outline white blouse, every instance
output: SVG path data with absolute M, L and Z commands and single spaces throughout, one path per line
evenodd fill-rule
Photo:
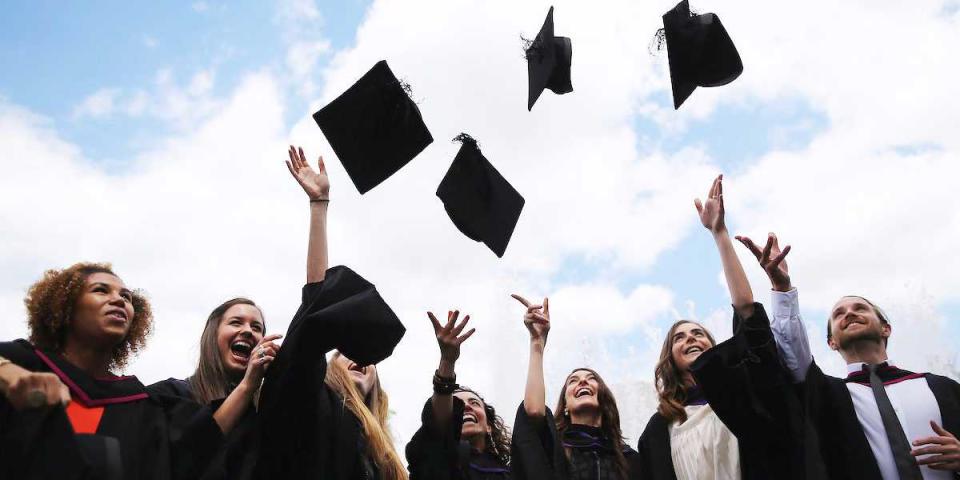
M 678 480 L 741 480 L 738 443 L 736 438 L 720 420 L 709 405 L 691 405 L 684 407 L 688 417 L 686 423 L 675 423 L 669 426 L 671 453 L 674 470 Z

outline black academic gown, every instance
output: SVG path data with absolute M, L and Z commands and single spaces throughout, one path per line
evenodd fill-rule
M 588 427 L 573 426 L 567 431 L 572 434 L 576 432 L 597 437 L 602 445 L 591 447 L 580 445 L 570 448 L 570 455 L 568 459 L 565 446 L 578 443 L 573 437 L 565 439 L 558 434 L 552 413 L 548 407 L 543 422 L 533 422 L 527 415 L 521 402 L 517 412 L 512 440 L 512 457 L 513 478 L 534 480 L 549 479 L 574 480 L 619 480 L 615 466 L 615 454 L 611 449 L 613 444 L 599 437 L 599 432 Z M 638 452 L 624 444 L 623 454 L 627 462 L 627 479 L 632 480 L 645 478 L 641 458 Z
M 388 357 L 405 332 L 404 327 L 375 290 L 374 286 L 348 268 L 340 266 L 328 270 L 324 281 L 303 286 L 302 303 L 288 329 L 282 346 L 267 372 L 261 392 L 258 416 L 262 426 L 260 455 L 257 467 L 258 478 L 273 479 L 349 480 L 363 478 L 375 478 L 379 475 L 365 454 L 365 441 L 360 423 L 346 408 L 342 398 L 325 384 L 326 354 L 335 348 L 358 364 L 374 364 Z
M 461 439 L 461 435 L 465 405 L 459 398 L 453 397 L 453 411 L 448 431 L 438 434 L 433 413 L 432 400 L 428 399 L 422 413 L 422 424 L 406 447 L 406 455 L 411 480 L 507 480 L 511 478 L 510 468 L 494 455 L 474 451 L 467 442 Z
M 258 457 L 260 434 L 255 407 L 250 406 L 234 427 L 225 437 L 223 444 L 211 461 L 203 474 L 197 477 L 201 480 L 246 480 L 254 478 L 254 468 Z M 153 395 L 179 398 L 185 401 L 196 402 L 188 380 L 170 378 L 147 386 L 147 391 Z M 211 408 L 218 409 L 224 399 L 220 399 L 211 403 Z
M 16 411 L 5 399 L 0 402 L 0 473 L 2 478 L 39 478 L 156 479 L 163 480 L 195 477 L 195 472 L 207 466 L 224 438 L 212 416 L 213 410 L 174 398 L 149 395 L 136 377 L 94 378 L 74 366 L 57 354 L 38 350 L 25 340 L 0 343 L 0 355 L 30 371 L 55 373 L 69 388 L 72 400 L 85 407 L 103 407 L 102 415 L 93 434 L 75 434 L 64 408 L 54 407 Z

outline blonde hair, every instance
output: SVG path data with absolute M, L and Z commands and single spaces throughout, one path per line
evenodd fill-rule
M 381 386 L 378 376 L 367 398 L 363 397 L 344 367 L 334 360 L 342 355 L 336 351 L 329 363 L 324 382 L 341 396 L 347 409 L 359 420 L 365 439 L 367 457 L 371 459 L 381 473 L 381 477 L 387 480 L 408 480 L 408 475 L 406 469 L 395 449 L 388 429 L 389 405 L 388 396 Z

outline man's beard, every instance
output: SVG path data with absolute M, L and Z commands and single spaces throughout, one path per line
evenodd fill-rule
M 848 336 L 841 336 L 839 344 L 840 350 L 845 350 L 853 346 L 858 343 L 882 343 L 883 339 L 882 332 L 878 329 L 869 328 Z

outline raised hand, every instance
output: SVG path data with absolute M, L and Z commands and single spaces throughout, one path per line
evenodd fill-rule
M 915 456 L 931 455 L 922 459 L 917 459 L 918 465 L 928 465 L 930 469 L 952 471 L 960 471 L 960 442 L 955 436 L 932 420 L 929 424 L 937 435 L 935 436 L 918 439 L 913 442 L 914 448 L 911 454 Z
M 441 361 L 453 365 L 460 356 L 460 346 L 464 342 L 475 332 L 475 327 L 461 335 L 471 316 L 466 315 L 461 322 L 457 323 L 457 319 L 459 315 L 459 311 L 449 311 L 446 324 L 441 325 L 432 312 L 426 312 L 433 326 L 438 344 L 441 352 Z
M 778 244 L 778 240 L 775 233 L 769 233 L 765 247 L 761 250 L 749 237 L 743 236 L 736 236 L 735 238 L 748 248 L 753 254 L 770 279 L 772 287 L 778 291 L 789 291 L 792 287 L 785 258 L 792 248 L 788 245 L 781 250 Z
M 707 196 L 706 202 L 703 204 L 699 198 L 693 200 L 702 224 L 706 228 L 714 234 L 725 232 L 726 228 L 724 220 L 724 208 L 722 186 L 722 173 L 713 182 Z
M 306 159 L 302 148 L 296 148 L 291 145 L 288 150 L 289 160 L 285 161 L 290 172 L 307 194 L 311 201 L 320 201 L 329 200 L 329 194 L 330 184 L 322 157 L 321 155 L 318 159 L 318 170 L 314 171 L 309 165 Z
M 550 318 L 548 298 L 544 298 L 542 305 L 537 305 L 533 304 L 518 294 L 511 294 L 511 296 L 526 307 L 526 311 L 524 315 L 524 324 L 530 335 L 531 342 L 540 342 L 545 345 L 550 328 Z
M 251 352 L 251 356 L 249 360 L 243 381 L 245 383 L 255 391 L 259 387 L 267 369 L 278 353 L 279 346 L 272 341 L 282 338 L 282 335 L 275 334 L 266 336 L 257 344 Z

